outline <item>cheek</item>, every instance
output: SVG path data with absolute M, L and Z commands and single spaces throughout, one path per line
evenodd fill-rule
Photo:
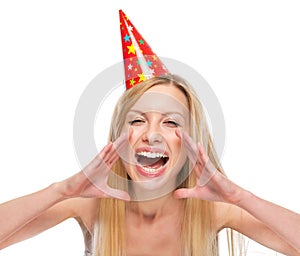
M 169 145 L 173 153 L 174 154 L 178 156 L 183 154 L 186 155 L 186 153 L 183 145 L 182 142 L 181 138 L 180 138 L 176 135 L 175 130 L 169 137 Z
M 174 145 L 181 145 L 181 140 L 176 134 L 176 129 L 171 129 L 173 130 L 169 130 L 165 132 L 165 138 L 170 142 L 168 143 L 172 143 Z
M 133 145 L 142 137 L 143 133 L 143 129 L 140 127 L 134 127 L 134 126 L 130 128 L 131 132 L 131 135 L 129 141 L 131 145 Z
M 143 133 L 142 131 L 142 127 L 140 126 L 134 126 L 128 125 L 124 125 L 122 129 L 122 133 L 130 134 L 129 142 L 131 146 L 132 145 L 139 139 L 137 138 L 140 138 Z

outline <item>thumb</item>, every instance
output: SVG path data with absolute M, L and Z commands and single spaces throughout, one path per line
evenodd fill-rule
M 174 198 L 180 199 L 187 198 L 194 198 L 196 197 L 196 193 L 194 188 L 190 189 L 184 188 L 180 189 L 175 190 L 173 194 Z
M 110 197 L 111 197 L 127 201 L 130 201 L 130 197 L 128 193 L 122 190 L 114 189 L 108 186 L 105 192 L 105 194 L 106 194 Z

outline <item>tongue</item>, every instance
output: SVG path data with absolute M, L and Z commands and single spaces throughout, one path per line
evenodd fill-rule
M 155 169 L 161 167 L 164 163 L 162 159 L 160 158 L 152 158 L 142 157 L 139 159 L 139 163 L 144 167 Z

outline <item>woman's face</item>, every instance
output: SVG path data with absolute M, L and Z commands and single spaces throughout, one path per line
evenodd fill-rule
M 176 134 L 176 130 L 183 129 L 187 131 L 189 123 L 189 115 L 187 99 L 181 90 L 173 85 L 165 85 L 164 84 L 154 86 L 145 92 L 127 114 L 123 131 L 127 131 L 131 130 L 131 135 L 129 141 L 132 150 L 130 155 L 123 162 L 130 178 L 135 182 L 155 181 L 156 184 L 164 185 L 164 181 L 172 179 L 176 180 L 176 177 L 186 160 L 186 154 L 182 146 L 180 137 Z

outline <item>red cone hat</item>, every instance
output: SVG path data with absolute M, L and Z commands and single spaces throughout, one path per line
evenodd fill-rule
M 126 89 L 129 89 L 141 82 L 152 77 L 165 75 L 169 73 L 167 69 L 148 44 L 145 40 L 140 34 L 122 10 L 119 10 L 120 22 L 120 26 L 122 45 L 123 56 L 124 62 L 125 80 L 126 84 Z

